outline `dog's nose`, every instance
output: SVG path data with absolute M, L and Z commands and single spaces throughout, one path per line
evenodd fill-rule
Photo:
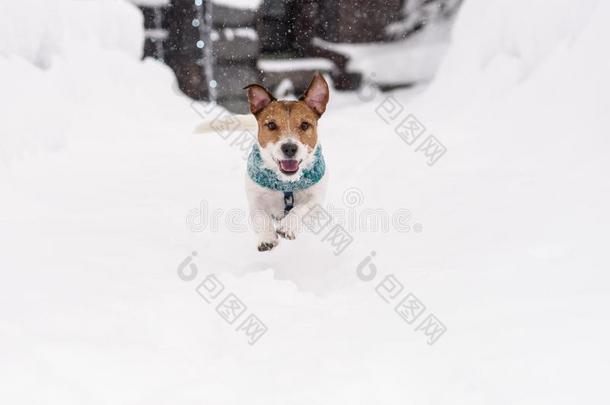
M 284 154 L 287 158 L 293 158 L 296 154 L 298 149 L 298 145 L 294 143 L 286 143 L 281 146 L 281 149 Z

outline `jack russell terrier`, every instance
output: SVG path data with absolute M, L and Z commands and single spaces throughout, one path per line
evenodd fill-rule
M 246 189 L 252 222 L 257 238 L 257 247 L 259 251 L 268 251 L 278 245 L 278 236 L 291 240 L 295 238 L 302 219 L 315 205 L 322 202 L 326 185 L 325 164 L 317 132 L 318 121 L 325 111 L 329 98 L 329 87 L 323 76 L 317 73 L 308 88 L 298 101 L 276 100 L 270 92 L 260 85 L 254 84 L 246 86 L 250 110 L 256 119 L 258 126 L 257 142 L 253 147 L 248 159 L 246 182 Z

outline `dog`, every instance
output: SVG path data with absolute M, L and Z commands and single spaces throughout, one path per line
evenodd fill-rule
M 263 86 L 256 84 L 246 86 L 249 108 L 257 123 L 258 128 L 257 141 L 250 152 L 246 180 L 246 192 L 250 210 L 250 216 L 257 238 L 257 251 L 270 251 L 279 244 L 278 236 L 291 241 L 296 237 L 304 216 L 314 207 L 323 201 L 327 185 L 326 166 L 318 136 L 318 121 L 325 112 L 329 99 L 329 87 L 322 74 L 316 73 L 304 94 L 297 100 L 278 100 Z

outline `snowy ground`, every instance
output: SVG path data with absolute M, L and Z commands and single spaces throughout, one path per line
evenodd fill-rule
M 170 70 L 152 61 L 139 62 L 131 44 L 141 33 L 127 34 L 140 20 L 129 5 L 117 1 L 101 2 L 95 18 L 108 18 L 127 41 L 97 41 L 94 28 L 78 41 L 39 19 L 42 28 L 26 40 L 7 36 L 0 48 L 0 188 L 0 402 L 10 404 L 486 404 L 564 404 L 609 402 L 604 384 L 610 372 L 608 309 L 610 303 L 607 248 L 610 194 L 608 148 L 610 85 L 610 59 L 602 50 L 610 9 L 606 2 L 561 0 L 551 13 L 543 1 L 467 0 L 455 28 L 454 42 L 436 80 L 429 88 L 379 95 L 370 89 L 360 94 L 334 94 L 320 131 L 331 176 L 327 206 L 350 231 L 353 241 L 338 257 L 323 236 L 307 233 L 267 254 L 257 253 L 252 233 L 242 228 L 246 204 L 243 185 L 245 163 L 234 139 L 192 133 L 201 120 L 186 99 L 173 92 Z M 384 232 L 356 228 L 348 217 L 375 208 L 400 218 Z M 412 113 L 427 130 L 409 146 L 393 129 Z M 248 309 L 231 325 L 215 309 L 232 292 Z M 394 309 L 411 292 L 427 307 L 410 325 Z M 209 304 L 195 290 L 210 273 L 226 288 Z M 240 325 L 252 313 L 268 328 L 252 346 Z M 431 167 L 422 147 L 432 134 L 447 150 Z M 67 26 L 79 33 L 80 1 L 56 0 L 48 3 L 75 12 Z M 431 313 L 447 327 L 441 336 L 418 327 Z M 393 300 L 378 285 L 391 279 L 405 287 Z M 0 13 L 0 31 L 18 33 L 8 13 Z M 192 214 L 203 204 L 210 213 L 204 230 Z M 183 281 L 189 273 L 188 258 L 197 267 L 195 280 Z M 90 43 L 96 43 L 96 52 L 84 53 Z M 44 32 L 56 35 L 51 47 Z M 373 269 L 374 280 L 362 281 Z M 410 143 L 413 134 L 401 132 Z

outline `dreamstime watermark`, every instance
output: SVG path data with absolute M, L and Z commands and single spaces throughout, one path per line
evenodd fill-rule
M 427 135 L 423 141 L 417 143 L 420 138 L 426 133 L 426 127 L 412 114 L 405 113 L 405 108 L 395 96 L 391 95 L 385 98 L 375 109 L 376 114 L 387 124 L 394 126 L 394 131 L 409 147 L 417 144 L 414 151 L 423 153 L 429 166 L 436 164 L 445 154 L 447 150 L 445 146 L 433 135 Z
M 394 311 L 408 326 L 416 325 L 413 331 L 422 333 L 426 336 L 428 345 L 434 345 L 446 332 L 447 328 L 434 314 L 430 313 L 424 318 L 420 318 L 426 310 L 426 305 L 410 291 L 400 299 L 399 298 L 404 290 L 404 285 L 392 274 L 388 274 L 375 286 L 375 291 L 380 298 L 386 303 L 394 305 Z M 375 250 L 368 255 L 356 266 L 356 275 L 362 281 L 367 283 L 372 281 L 377 278 L 378 270 L 372 259 L 376 256 Z M 416 324 L 415 323 L 418 319 L 422 320 Z
M 404 285 L 392 274 L 388 274 L 375 286 L 375 293 L 386 303 L 393 303 L 395 313 L 408 325 L 415 325 L 414 331 L 421 333 L 426 337 L 428 345 L 433 345 L 447 332 L 447 327 L 434 314 L 429 313 L 425 318 L 421 318 L 427 307 L 411 291 L 399 299 L 404 290 Z M 317 204 L 303 217 L 303 224 L 315 235 L 321 236 L 321 242 L 329 245 L 337 257 L 350 247 L 354 241 L 354 236 L 342 226 L 336 223 L 332 215 Z M 373 260 L 377 252 L 373 251 L 356 266 L 356 275 L 363 282 L 370 282 L 377 278 L 378 269 Z M 344 194 L 344 202 L 347 206 L 356 205 L 362 196 L 359 189 L 349 189 Z M 422 319 L 419 323 L 415 324 L 418 319 Z
M 350 188 L 343 193 L 342 206 L 336 206 L 330 203 L 324 207 L 317 205 L 315 210 L 311 208 L 310 212 L 323 211 L 326 217 L 333 219 L 335 223 L 349 232 L 375 232 L 388 233 L 393 230 L 402 233 L 414 232 L 420 234 L 423 230 L 423 225 L 418 222 L 413 222 L 413 215 L 411 211 L 402 207 L 391 212 L 381 208 L 372 208 L 364 206 L 365 201 L 363 192 L 356 188 Z M 211 207 L 207 200 L 201 200 L 199 206 L 190 210 L 186 217 L 187 228 L 192 232 L 219 232 L 222 228 L 235 233 L 245 233 L 270 220 L 268 214 L 263 211 L 251 213 L 246 210 L 238 208 L 226 209 Z M 298 232 L 303 230 L 303 227 L 310 229 L 306 220 L 309 216 L 305 215 L 302 222 L 294 224 Z
M 205 103 L 196 101 L 192 101 L 190 105 L 193 110 L 204 120 L 204 124 L 209 126 L 212 131 L 220 138 L 225 141 L 233 148 L 239 152 L 243 160 L 247 160 L 252 147 L 256 144 L 257 135 L 251 130 L 243 126 L 241 121 L 236 116 L 225 109 L 214 103 Z
M 393 95 L 384 96 L 380 89 L 375 84 L 375 73 L 363 79 L 364 83 L 358 91 L 357 94 L 361 101 L 366 102 L 370 102 L 375 100 L 379 97 L 383 97 L 375 109 L 377 116 L 386 124 L 394 127 L 394 131 L 403 142 L 410 147 L 415 146 L 415 152 L 423 154 L 426 159 L 426 163 L 430 166 L 434 165 L 446 154 L 447 149 L 436 136 L 429 134 L 423 137 L 426 133 L 426 128 L 420 120 L 413 114 L 407 112 L 403 104 Z
M 208 304 L 214 304 L 216 313 L 229 325 L 238 325 L 235 329 L 236 332 L 245 334 L 249 345 L 254 345 L 268 330 L 267 326 L 254 313 L 250 313 L 246 316 L 241 317 L 247 312 L 247 307 L 241 299 L 233 292 L 228 292 L 222 299 L 222 294 L 225 290 L 224 284 L 213 274 L 207 274 L 197 285 L 195 289 L 196 293 Z M 177 275 L 182 281 L 189 282 L 193 282 L 198 276 L 199 271 L 194 259 L 198 254 L 195 250 L 177 266 Z
M 321 236 L 321 242 L 330 245 L 333 250 L 333 255 L 338 256 L 344 252 L 353 242 L 354 238 L 349 231 L 339 224 L 333 224 L 333 217 L 317 203 L 304 215 L 302 222 L 308 230 L 317 236 Z M 323 233 L 326 228 L 328 231 Z

